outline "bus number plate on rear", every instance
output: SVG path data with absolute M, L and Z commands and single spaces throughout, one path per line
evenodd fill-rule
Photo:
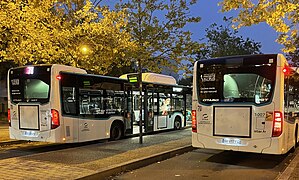
M 28 137 L 38 137 L 39 133 L 38 135 L 38 132 L 34 131 L 22 131 L 22 135 Z
M 242 146 L 242 141 L 239 139 L 235 138 L 231 139 L 233 138 L 224 138 L 222 139 L 221 140 L 221 144 L 227 145 L 238 146 Z

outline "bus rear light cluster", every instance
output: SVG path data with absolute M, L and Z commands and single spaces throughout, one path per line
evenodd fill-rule
M 57 110 L 53 109 L 51 109 L 51 129 L 54 129 L 60 126 L 59 113 Z
M 291 73 L 290 67 L 288 66 L 284 66 L 282 70 L 282 72 L 283 72 L 285 76 L 289 76 Z
M 11 126 L 11 112 L 9 108 L 8 111 L 8 115 L 7 113 L 8 119 L 9 126 Z
M 283 122 L 282 112 L 278 111 L 274 111 L 274 117 L 273 124 L 272 137 L 278 137 L 282 134 Z
M 197 132 L 197 123 L 196 114 L 196 110 L 192 110 L 192 115 L 191 113 L 192 117 L 192 132 Z
M 61 80 L 62 79 L 61 75 L 57 75 L 56 78 L 57 80 Z

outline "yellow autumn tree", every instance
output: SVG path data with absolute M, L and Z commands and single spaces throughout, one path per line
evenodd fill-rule
M 69 1 L 65 1 L 45 0 L 41 1 L 33 0 L 17 0 L 13 1 L 0 1 L 0 39 L 1 43 L 0 50 L 0 55 L 3 61 L 11 60 L 20 65 L 31 63 L 55 63 L 66 64 L 87 69 L 96 73 L 106 74 L 111 64 L 117 63 L 120 66 L 128 64 L 130 60 L 130 54 L 134 52 L 137 47 L 131 40 L 130 34 L 123 29 L 127 25 L 125 11 L 117 11 L 119 12 L 110 11 L 106 8 L 95 8 L 93 4 L 88 0 L 82 2 L 81 7 L 77 6 L 71 13 L 67 11 L 67 7 L 73 6 Z
M 279 37 L 278 35 L 277 41 L 285 46 L 284 51 L 287 52 L 293 52 L 298 48 L 295 42 L 298 41 L 299 37 L 298 31 L 299 27 L 299 0 L 260 0 L 256 1 L 252 0 L 223 0 L 218 4 L 222 6 L 222 11 L 225 12 L 233 10 L 238 10 L 238 16 L 234 20 L 235 24 L 235 28 L 239 28 L 243 26 L 249 26 L 263 22 L 267 23 L 270 26 L 276 31 L 279 32 Z
M 191 7 L 196 4 L 197 0 L 185 1 L 187 0 L 172 0 L 168 1 L 160 0 L 127 0 L 125 1 L 120 1 L 116 5 L 116 9 L 127 9 L 129 13 L 127 29 L 131 32 L 133 38 L 138 44 L 140 48 L 138 54 L 135 58 L 136 61 L 140 63 L 142 67 L 154 72 L 160 72 L 163 70 L 170 74 L 173 73 L 178 73 L 179 70 L 189 71 L 190 67 L 187 65 L 191 65 L 195 58 L 195 53 L 203 46 L 191 39 L 192 33 L 186 28 L 188 24 L 200 22 L 201 17 L 193 16 L 190 12 Z

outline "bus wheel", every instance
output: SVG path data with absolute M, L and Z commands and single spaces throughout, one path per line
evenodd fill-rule
M 110 130 L 110 140 L 118 140 L 122 138 L 123 134 L 123 129 L 121 124 L 119 123 L 113 123 Z
M 299 146 L 298 132 L 298 124 L 296 125 L 295 136 L 295 148 Z
M 298 140 L 298 125 L 296 125 L 296 127 L 294 135 L 295 137 L 294 138 L 295 142 L 293 147 L 291 148 L 290 152 L 293 153 L 295 152 L 296 148 L 297 147 L 299 143 L 297 142 Z
M 175 119 L 174 124 L 174 129 L 176 130 L 181 129 L 181 119 L 178 115 Z

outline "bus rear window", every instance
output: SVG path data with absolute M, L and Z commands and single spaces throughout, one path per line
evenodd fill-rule
M 24 95 L 25 99 L 46 99 L 48 98 L 49 88 L 50 87 L 49 84 L 48 84 L 42 80 L 38 79 L 26 79 L 25 83 L 24 84 Z
M 18 68 L 10 70 L 9 78 L 10 82 L 9 84 L 10 88 L 10 92 L 11 100 L 13 103 L 24 102 L 32 102 L 45 103 L 49 102 L 50 84 L 50 72 L 51 66 L 31 66 L 33 67 Z
M 276 67 L 276 63 L 268 64 L 226 64 L 227 61 L 218 61 L 221 63 L 206 64 L 199 62 L 199 66 L 197 70 L 197 84 L 198 88 L 199 102 L 206 104 L 219 103 L 245 102 L 249 102 L 257 104 L 261 104 L 269 102 L 271 100 L 274 89 L 275 81 Z

